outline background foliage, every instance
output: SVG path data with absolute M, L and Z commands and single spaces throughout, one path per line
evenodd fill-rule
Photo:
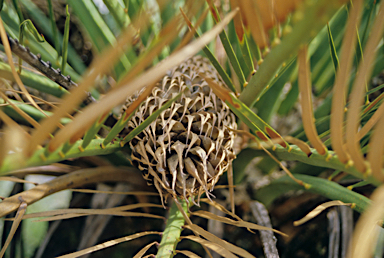
M 259 1 L 255 0 L 207 1 L 93 1 L 87 0 L 49 1 L 12 0 L 1 3 L 0 119 L 1 123 L 0 168 L 0 215 L 6 219 L 0 221 L 3 257 L 54 257 L 82 250 L 64 257 L 74 257 L 101 249 L 91 255 L 97 257 L 143 257 L 151 253 L 161 257 L 183 256 L 192 257 L 204 256 L 208 249 L 227 257 L 270 257 L 278 252 L 283 257 L 347 257 L 383 257 L 383 230 L 375 224 L 383 217 L 382 163 L 384 141 L 380 134 L 384 126 L 382 98 L 384 59 L 383 36 L 384 8 L 380 1 L 369 0 L 341 1 L 312 0 L 306 1 Z M 232 169 L 222 178 L 212 203 L 202 197 L 201 206 L 188 207 L 185 200 L 169 198 L 165 210 L 153 186 L 147 186 L 139 171 L 131 166 L 128 142 L 159 114 L 154 114 L 123 140 L 119 134 L 133 112 L 167 70 L 197 54 L 206 55 L 229 88 L 225 89 L 207 79 L 212 89 L 232 110 L 238 118 L 238 153 Z M 142 98 L 119 118 L 119 109 L 126 97 L 147 86 Z M 303 225 L 292 224 L 318 206 L 326 212 L 307 216 L 316 218 Z M 279 230 L 257 232 L 257 224 Z M 116 246 L 106 249 L 98 242 Z M 269 208 L 270 217 L 259 203 Z M 176 98 L 162 106 L 167 108 Z

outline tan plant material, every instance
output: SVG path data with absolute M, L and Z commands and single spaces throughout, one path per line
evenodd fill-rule
M 334 94 L 332 100 L 332 106 L 330 122 L 331 143 L 333 149 L 336 153 L 340 161 L 345 164 L 349 162 L 351 163 L 347 148 L 346 149 L 344 144 L 345 142 L 343 127 L 344 123 L 344 111 L 347 86 L 349 81 L 352 63 L 354 59 L 354 52 L 356 48 L 356 35 L 357 37 L 356 28 L 359 23 L 361 14 L 359 15 L 362 9 L 363 0 L 356 0 L 351 7 L 342 45 L 341 50 L 340 67 L 336 74 L 334 89 Z
M 27 183 L 37 185 L 39 184 L 31 181 L 25 180 L 15 177 L 5 176 L 1 176 L 0 179 L 0 181 L 9 181 L 19 183 Z
M 350 106 L 347 114 L 346 129 L 346 145 L 349 151 L 355 166 L 361 173 L 370 174 L 370 169 L 365 162 L 365 160 L 360 148 L 360 143 L 357 137 L 357 133 L 360 122 L 360 117 L 361 107 L 363 103 L 365 86 L 368 82 L 369 77 L 372 71 L 378 44 L 382 37 L 384 26 L 384 5 L 380 5 L 378 12 L 374 21 L 370 36 L 364 49 L 364 58 L 360 61 L 350 98 Z
M 9 100 L 7 96 L 1 90 L 0 92 L 0 97 L 6 102 L 13 107 L 14 110 L 19 114 L 29 123 L 36 128 L 39 128 L 40 126 L 40 124 L 26 113 L 23 111 L 16 105 L 10 101 Z
M 22 218 L 26 211 L 27 205 L 27 203 L 21 198 L 19 198 L 19 206 L 17 210 L 16 216 L 14 221 L 12 224 L 11 229 L 3 246 L 0 252 L 0 258 L 2 258 L 14 235 L 22 219 Z
M 20 198 L 29 205 L 47 196 L 59 191 L 66 190 L 68 186 L 77 187 L 87 184 L 116 181 L 119 182 L 127 182 L 132 183 L 141 182 L 142 179 L 135 168 L 121 167 L 122 168 L 112 167 L 100 167 L 96 168 L 92 168 L 79 170 L 75 172 L 61 176 L 43 184 L 41 184 L 31 189 L 9 197 L 4 199 L 0 204 L 0 218 L 18 209 L 20 204 Z
M 188 236 L 181 237 L 181 239 L 188 239 L 198 243 L 216 252 L 222 256 L 228 258 L 237 258 L 237 256 L 236 256 L 225 248 L 213 242 L 205 240 L 197 236 L 190 236 L 192 235 Z
M 116 239 L 104 242 L 104 243 L 96 245 L 92 247 L 88 248 L 72 253 L 65 255 L 63 255 L 56 258 L 72 258 L 79 257 L 86 254 L 92 253 L 96 251 L 110 247 L 120 243 L 136 239 L 137 238 L 148 235 L 160 235 L 161 233 L 162 232 L 150 231 L 145 231 L 147 232 L 142 232 L 123 237 Z
M 207 239 L 207 240 L 219 245 L 231 252 L 235 254 L 242 256 L 240 257 L 251 258 L 255 258 L 255 257 L 245 250 L 228 242 L 224 240 L 205 230 L 197 225 L 193 224 L 194 225 L 186 225 L 185 228 L 187 228 L 193 231 L 199 235 Z
M 379 232 L 379 228 L 382 224 L 382 220 L 384 216 L 384 185 L 382 185 L 376 189 L 371 196 L 372 203 L 368 208 L 362 215 L 356 225 L 352 240 L 349 247 L 347 258 L 366 258 L 373 257 L 373 251 L 376 244 Z
M 9 117 L 0 109 L 0 120 L 4 121 L 6 125 L 0 138 L 0 166 L 6 157 L 10 154 L 12 154 L 8 160 L 10 163 L 22 165 L 25 164 L 26 159 L 25 154 L 24 147 L 25 143 L 30 139 L 30 135 L 18 124 Z
M 190 258 L 201 258 L 201 257 L 190 251 L 184 250 L 176 250 L 176 253 L 179 253 L 184 255 Z
M 302 114 L 302 119 L 304 130 L 308 139 L 319 154 L 324 155 L 327 153 L 327 149 L 322 142 L 319 137 L 315 126 L 313 112 L 312 99 L 311 95 L 312 93 L 311 89 L 312 89 L 308 56 L 308 46 L 306 45 L 299 49 L 298 56 L 299 71 L 298 74 L 298 81 L 300 93 L 300 99 Z
M 372 171 L 372 175 L 376 178 L 382 182 L 384 182 L 384 175 L 382 167 L 383 167 L 384 143 L 383 130 L 384 132 L 384 117 L 382 116 L 381 115 L 380 119 L 375 127 L 375 130 L 374 130 L 369 143 L 369 152 L 367 157 Z M 374 115 L 376 115 L 377 114 L 379 110 L 377 110 Z M 382 104 L 379 109 L 383 107 L 384 105 Z M 374 117 L 372 116 L 371 120 Z
M 68 189 L 74 192 L 91 193 L 96 193 L 113 194 L 130 195 L 135 195 L 152 196 L 158 196 L 158 193 L 153 192 L 139 191 L 122 192 L 116 191 L 105 191 L 89 189 Z
M 357 139 L 360 140 L 371 130 L 380 119 L 382 116 L 383 118 L 384 108 L 384 104 L 382 103 L 372 116 L 357 133 Z
M 252 223 L 244 221 L 237 221 L 224 217 L 219 216 L 209 212 L 201 210 L 199 210 L 192 213 L 190 214 L 193 215 L 198 216 L 203 218 L 216 220 L 221 222 L 239 227 L 243 227 L 258 230 L 270 230 L 283 236 L 287 236 L 286 234 L 280 231 L 270 228 L 262 226 Z
M 154 241 L 156 242 L 153 242 L 147 245 L 138 252 L 133 258 L 140 258 L 147 252 L 149 248 L 153 246 L 154 244 L 158 244 L 158 242 Z
M 297 226 L 301 225 L 310 220 L 314 218 L 327 208 L 335 206 L 353 206 L 353 204 L 349 203 L 345 203 L 341 201 L 337 200 L 335 201 L 330 201 L 322 204 L 318 206 L 313 210 L 306 215 L 306 216 L 299 220 L 295 221 L 294 221 L 293 225 L 296 226 Z
M 132 152 L 132 163 L 144 172 L 144 177 L 150 184 L 154 184 L 160 194 L 172 193 L 172 195 L 182 196 L 187 202 L 190 196 L 193 202 L 195 196 L 205 192 L 209 196 L 220 176 L 227 170 L 235 156 L 232 149 L 235 134 L 227 128 L 236 128 L 235 117 L 226 104 L 221 101 L 212 91 L 204 79 L 198 73 L 204 73 L 219 83 L 220 79 L 216 71 L 204 58 L 197 56 L 186 61 L 179 66 L 174 68 L 156 85 L 151 94 L 141 105 L 128 123 L 123 136 L 133 130 L 164 103 L 180 92 L 184 92 L 180 99 L 173 103 L 170 108 L 161 113 L 159 117 L 140 134 L 129 142 Z M 128 98 L 122 113 L 133 103 L 138 96 Z
M 44 217 L 49 217 L 49 218 L 37 220 L 35 221 L 51 221 L 63 219 L 67 219 L 77 217 L 92 215 L 106 215 L 123 216 L 146 217 L 154 218 L 165 219 L 164 217 L 156 215 L 136 212 L 125 212 L 128 210 L 147 207 L 154 207 L 161 208 L 164 206 L 150 203 L 139 203 L 135 204 L 122 206 L 110 208 L 96 209 L 82 209 L 78 208 L 64 209 L 56 209 L 58 210 L 39 212 L 26 214 L 23 219 L 37 218 Z M 8 220 L 15 220 L 13 219 L 5 219 Z
M 291 143 L 295 145 L 300 148 L 301 152 L 302 150 L 309 158 L 312 154 L 312 152 L 308 144 L 301 140 L 293 137 L 291 136 L 284 136 L 283 138 L 289 143 Z

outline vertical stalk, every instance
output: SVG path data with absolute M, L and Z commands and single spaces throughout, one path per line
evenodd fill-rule
M 175 252 L 176 246 L 180 239 L 180 235 L 184 225 L 185 221 L 182 211 L 179 210 L 177 206 L 176 201 L 174 201 L 169 212 L 169 218 L 168 216 L 166 227 L 163 233 L 156 258 L 170 258 L 174 256 Z M 180 200 L 181 205 L 185 213 L 189 216 L 188 209 L 188 203 L 184 200 Z

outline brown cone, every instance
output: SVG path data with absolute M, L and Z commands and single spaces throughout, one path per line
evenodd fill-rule
M 210 65 L 208 60 L 199 55 L 186 61 L 179 66 L 168 72 L 153 90 L 151 95 L 143 102 L 126 126 L 123 136 L 131 131 L 166 102 L 183 90 L 188 89 L 170 108 L 162 112 L 160 116 L 141 133 L 130 142 L 133 164 L 143 171 L 143 176 L 149 183 L 154 184 L 161 195 L 169 193 L 188 199 L 205 192 L 209 198 L 209 191 L 212 191 L 219 178 L 228 168 L 235 156 L 233 150 L 234 132 L 227 128 L 236 129 L 235 117 L 226 104 L 221 101 L 212 91 L 206 82 L 198 74 L 203 73 L 222 84 L 221 80 L 215 69 Z M 127 100 L 122 112 L 138 97 L 134 96 Z

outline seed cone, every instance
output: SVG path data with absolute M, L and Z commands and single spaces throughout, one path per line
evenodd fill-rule
M 133 164 L 141 170 L 145 179 L 150 183 L 155 185 L 161 196 L 170 193 L 187 199 L 191 196 L 193 201 L 196 195 L 200 196 L 204 191 L 209 198 L 209 191 L 212 191 L 219 178 L 228 168 L 234 157 L 233 146 L 235 135 L 230 129 L 236 129 L 235 117 L 226 104 L 221 101 L 213 92 L 205 81 L 198 74 L 203 73 L 223 85 L 216 71 L 205 58 L 197 56 L 188 60 L 168 72 L 152 91 L 151 95 L 144 101 L 130 120 L 122 134 L 126 134 L 130 132 L 161 106 L 180 92 L 184 91 L 181 97 L 166 110 L 140 134 L 130 141 Z M 122 112 L 136 99 L 137 95 L 127 99 L 127 103 L 123 108 Z

